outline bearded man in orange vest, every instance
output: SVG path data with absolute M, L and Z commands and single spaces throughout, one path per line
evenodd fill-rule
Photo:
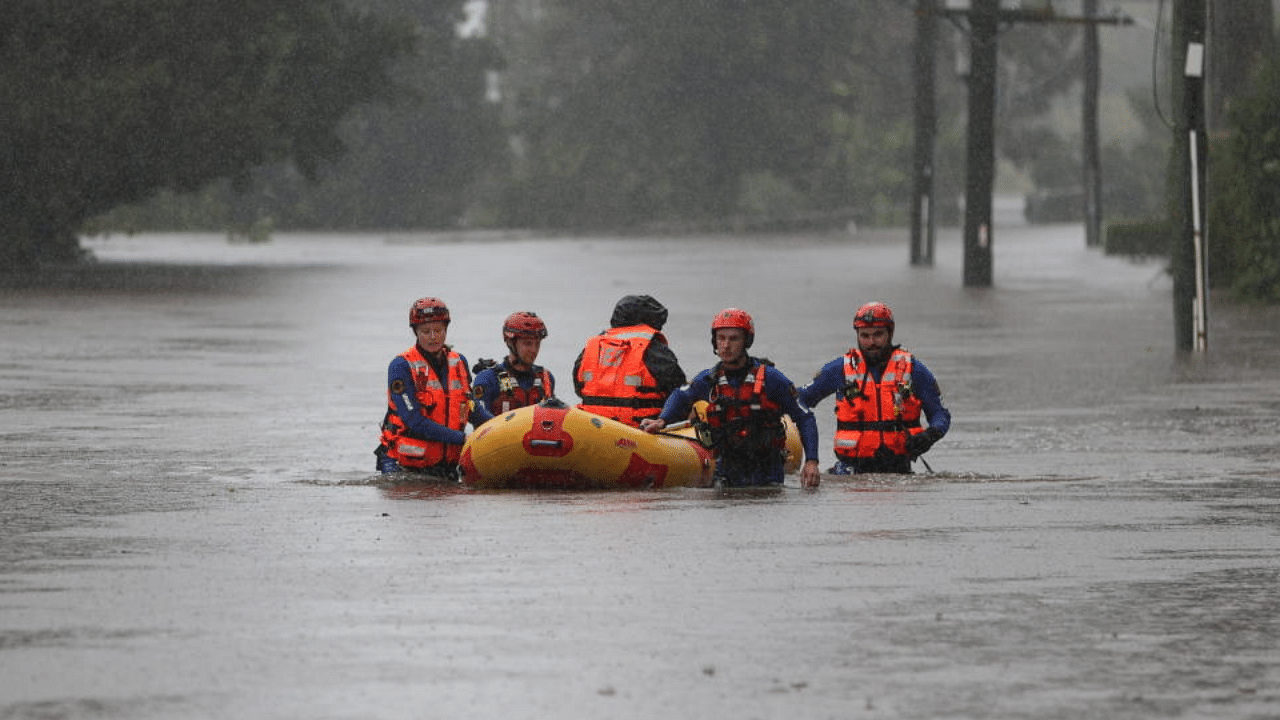
M 896 325 L 892 311 L 886 304 L 877 301 L 865 304 L 855 312 L 853 320 L 857 343 L 846 354 L 827 363 L 810 383 L 800 389 L 800 401 L 810 409 L 828 396 L 836 394 L 835 410 L 837 425 L 834 441 L 837 462 L 828 472 L 835 474 L 875 473 L 910 473 L 912 462 L 930 449 L 949 429 L 952 414 L 943 404 L 939 386 L 933 374 L 917 357 L 892 341 Z
M 626 295 L 616 303 L 611 319 L 611 328 L 588 339 L 574 366 L 574 388 L 582 400 L 578 408 L 639 428 L 642 420 L 658 417 L 670 392 L 685 384 L 686 377 L 661 330 L 667 320 L 668 310 L 649 295 Z

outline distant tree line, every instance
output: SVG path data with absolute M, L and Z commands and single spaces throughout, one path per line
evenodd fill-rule
M 213 184 L 194 194 L 163 193 L 151 202 L 128 206 L 98 220 L 103 229 L 205 226 L 380 229 L 497 226 L 552 228 L 619 228 L 659 222 L 712 222 L 737 215 L 871 212 L 883 221 L 899 220 L 909 198 L 912 13 L 895 0 L 764 0 L 746 4 L 733 0 L 659 0 L 638 4 L 621 0 L 546 0 L 536 3 L 490 3 L 488 35 L 460 38 L 453 29 L 461 17 L 428 0 L 364 0 L 360 8 L 411 24 L 421 35 L 418 55 L 400 59 L 393 70 L 400 94 L 394 104 L 357 106 L 337 129 L 349 152 L 311 182 L 288 159 L 254 169 L 248 185 Z M 962 150 L 955 146 L 944 160 L 958 165 Z M 964 132 L 956 126 L 950 144 Z
M 249 227 L 386 229 L 465 225 L 555 228 L 607 228 L 714 223 L 740 217 L 856 217 L 867 223 L 900 223 L 909 204 L 914 13 L 902 0 L 657 0 L 639 5 L 621 0 L 553 0 L 490 3 L 484 37 L 457 37 L 460 4 L 414 0 L 364 0 L 358 7 L 419 29 L 419 54 L 399 60 L 394 73 L 402 93 L 393 106 L 357 106 L 337 130 L 350 151 L 341 161 L 322 167 L 318 183 L 309 183 L 288 160 L 256 169 L 248 186 L 212 185 L 195 194 L 129 207 L 103 219 L 102 227 L 149 228 L 164 220 Z M 1044 182 L 1072 182 L 1079 171 L 1067 161 L 1072 149 L 1036 119 L 1077 82 L 1079 49 L 1073 28 L 1027 25 L 1008 34 L 1001 111 L 1001 153 L 1019 168 L 1048 168 Z M 944 211 L 956 215 L 963 176 L 963 83 L 943 66 L 937 177 Z
M 713 224 L 744 218 L 856 216 L 862 223 L 904 223 L 911 190 L 913 3 L 894 0 L 556 0 L 490 3 L 484 35 L 461 36 L 465 0 L 221 0 L 10 0 L 8 25 L 0 33 L 0 144 L 10 171 L 0 179 L 0 260 L 18 265 L 73 258 L 79 232 L 163 229 L 226 229 L 263 238 L 273 229 L 402 229 L 470 226 L 592 229 Z M 1079 143 L 1047 122 L 1055 99 L 1079 89 L 1080 31 L 1066 24 L 1022 25 L 1002 33 L 997 139 L 999 156 L 1043 188 L 1079 183 Z M 1147 98 L 1134 95 L 1131 102 L 1150 139 L 1134 147 L 1108 147 L 1103 158 L 1109 215 L 1159 215 L 1169 140 Z M 938 86 L 937 194 L 954 218 L 963 180 L 964 86 L 942 61 Z M 964 35 L 946 32 L 943 58 L 963 50 Z
M 904 175 L 910 169 L 910 57 L 915 18 L 899 4 L 872 0 L 756 0 L 650 0 L 546 0 L 535 23 L 519 23 L 514 31 L 533 34 L 520 60 L 541 71 L 510 74 L 511 130 L 518 142 L 513 176 L 503 200 L 501 220 L 517 225 L 594 227 L 642 224 L 657 220 L 713 220 L 739 214 L 890 207 L 906 202 Z

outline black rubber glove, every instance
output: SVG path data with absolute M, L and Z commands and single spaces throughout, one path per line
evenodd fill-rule
M 909 457 L 914 460 L 929 450 L 942 436 L 941 432 L 933 428 L 929 428 L 920 433 L 912 435 L 906 440 L 906 450 Z

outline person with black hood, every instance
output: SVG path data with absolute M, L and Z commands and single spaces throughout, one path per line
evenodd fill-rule
M 610 329 L 588 339 L 574 366 L 574 388 L 582 400 L 578 408 L 636 427 L 644 420 L 658 417 L 670 393 L 685 384 L 686 377 L 661 330 L 669 316 L 666 307 L 649 295 L 626 295 L 617 302 L 613 311 Z

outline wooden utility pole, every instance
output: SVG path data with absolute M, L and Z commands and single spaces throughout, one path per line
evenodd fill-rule
M 913 192 L 911 210 L 911 265 L 933 266 L 936 228 L 936 205 L 934 195 L 934 162 L 936 138 L 936 63 L 937 21 L 935 14 L 937 0 L 918 0 L 914 56 L 914 105 Z
M 1106 18 L 1096 16 L 1096 0 L 1086 0 L 1089 10 L 1081 17 L 1056 16 L 1050 2 L 1022 3 L 1015 7 L 1001 9 L 1000 0 L 971 0 L 969 5 L 939 9 L 935 0 L 918 0 L 917 14 L 933 12 L 946 16 L 967 18 L 970 41 L 970 66 L 968 78 L 968 113 L 964 237 L 964 285 L 970 287 L 989 287 L 992 283 L 992 203 L 994 176 L 994 123 L 999 24 L 1022 22 L 1068 22 L 1084 24 L 1092 32 L 1101 24 L 1130 24 L 1132 19 L 1118 13 Z M 1100 173 L 1097 158 L 1097 64 L 1096 38 L 1094 34 L 1093 111 L 1085 120 L 1085 135 L 1092 138 L 1092 151 L 1086 147 L 1086 157 L 1093 156 L 1092 165 L 1086 160 L 1085 181 L 1088 195 L 1093 195 L 1094 235 L 1099 235 L 1101 208 Z M 922 151 L 932 154 L 932 144 L 922 150 L 922 114 L 917 110 L 916 186 L 918 198 L 925 181 L 920 175 L 925 164 L 918 160 Z M 913 263 L 922 241 L 913 217 Z M 921 75 L 916 74 L 917 109 L 922 96 Z M 933 178 L 931 174 L 927 179 L 931 194 Z M 917 34 L 927 26 L 917 24 Z M 917 53 L 922 45 L 918 34 Z M 928 117 L 927 122 L 933 123 L 936 118 Z M 931 160 L 927 167 L 932 171 Z
M 988 287 L 992 285 L 992 199 L 994 179 L 994 125 L 1000 0 L 974 0 L 969 11 L 970 47 L 968 86 L 968 111 L 964 226 L 963 231 L 963 284 L 967 287 Z
M 1204 95 L 1206 46 L 1205 39 L 1207 0 L 1175 0 L 1173 6 L 1172 65 L 1175 115 L 1174 142 L 1172 224 L 1175 233 L 1171 254 L 1175 333 L 1175 347 L 1181 351 L 1207 351 L 1208 283 L 1205 220 L 1205 172 L 1206 152 Z
M 1082 174 L 1086 247 L 1101 246 L 1102 191 L 1098 120 L 1098 108 L 1100 88 L 1100 55 L 1098 29 L 1096 22 L 1085 22 L 1084 27 L 1084 58 L 1085 62 L 1082 104 L 1083 173 Z M 1083 14 L 1087 21 L 1094 19 L 1097 14 L 1098 0 L 1083 0 Z

